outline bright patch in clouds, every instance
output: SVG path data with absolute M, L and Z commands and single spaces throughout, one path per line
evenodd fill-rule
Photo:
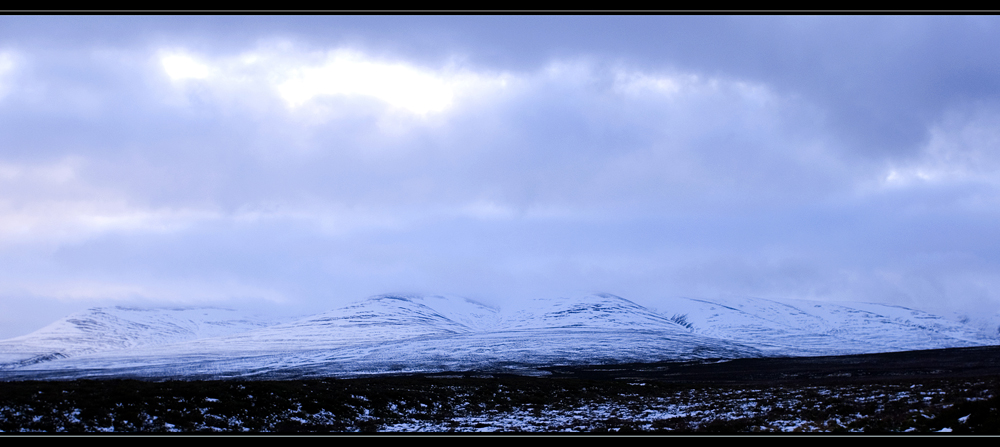
M 13 55 L 9 53 L 0 51 L 0 99 L 8 92 L 10 86 L 5 78 L 14 68 L 15 64 Z
M 4 74 L 12 69 L 14 65 L 13 58 L 9 53 L 0 52 L 0 75 Z
M 404 64 L 367 61 L 359 55 L 340 53 L 332 57 L 325 65 L 297 70 L 292 78 L 278 87 L 280 94 L 292 107 L 296 107 L 317 96 L 326 95 L 367 96 L 375 98 L 395 107 L 419 114 L 443 111 L 453 103 L 456 89 L 450 80 Z
M 698 80 L 696 76 L 679 77 L 673 77 L 665 76 L 661 77 L 653 76 L 643 73 L 632 73 L 620 72 L 616 74 L 615 85 L 616 90 L 622 93 L 632 95 L 639 95 L 648 93 L 649 91 L 670 95 L 680 92 L 682 88 L 689 84 L 696 83 Z
M 217 213 L 190 209 L 138 208 L 122 202 L 110 202 L 99 198 L 74 200 L 49 200 L 29 204 L 0 201 L 0 245 L 17 242 L 36 242 L 41 241 L 56 242 L 79 241 L 97 234 L 113 232 L 169 232 L 182 230 L 195 223 L 219 217 Z
M 383 102 L 391 108 L 422 116 L 442 112 L 454 106 L 459 97 L 485 93 L 507 86 L 507 76 L 493 76 L 451 69 L 427 70 L 402 62 L 373 60 L 358 52 L 340 50 L 327 53 L 318 65 L 315 53 L 299 52 L 286 45 L 275 48 L 265 48 L 231 57 L 203 62 L 184 53 L 169 53 L 159 58 L 163 69 L 172 80 L 207 79 L 220 91 L 229 90 L 238 85 L 253 86 L 254 92 L 240 92 L 240 96 L 261 94 L 260 86 L 275 93 L 292 109 L 299 108 L 317 97 L 368 97 Z
M 1000 171 L 1000 159 L 995 148 L 1000 147 L 1000 117 L 992 113 L 980 113 L 969 117 L 952 117 L 945 122 L 932 128 L 930 139 L 921 152 L 920 157 L 909 163 L 892 166 L 884 179 L 887 186 L 904 186 L 922 183 L 961 183 L 965 182 L 997 184 Z
M 218 217 L 215 212 L 192 208 L 173 208 L 140 206 L 130 203 L 125 194 L 92 185 L 80 173 L 83 162 L 72 158 L 53 163 L 31 164 L 0 163 L 0 245 L 42 241 L 53 242 L 78 241 L 96 234 L 112 232 L 165 232 L 181 230 L 193 223 Z
M 211 71 L 208 66 L 197 61 L 191 57 L 183 54 L 171 54 L 161 57 L 160 61 L 166 73 L 172 80 L 195 79 L 205 79 L 210 75 Z

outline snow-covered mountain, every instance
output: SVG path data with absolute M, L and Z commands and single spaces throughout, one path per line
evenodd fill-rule
M 702 299 L 679 298 L 669 301 L 671 315 L 683 320 L 694 333 L 727 340 L 737 340 L 760 349 L 767 355 L 800 356 L 852 354 L 991 345 L 1000 344 L 1000 335 L 997 331 L 1000 315 L 982 319 L 974 324 L 970 321 L 955 321 L 915 309 L 874 303 L 836 303 L 800 300 L 772 300 L 756 298 Z M 992 327 L 992 331 L 984 331 L 985 323 Z
M 768 300 L 756 298 L 709 300 L 680 298 L 663 302 L 659 312 L 614 295 L 598 294 L 575 298 L 537 299 L 522 308 L 502 311 L 460 297 L 379 295 L 336 310 L 288 322 L 268 321 L 221 309 L 95 309 L 63 319 L 29 335 L 0 342 L 0 378 L 68 378 L 110 376 L 168 377 L 300 377 L 459 370 L 503 371 L 529 373 L 537 367 L 558 364 L 582 364 L 792 355 L 825 355 L 1000 344 L 997 334 L 986 334 L 978 327 L 911 309 L 875 304 Z
M 228 309 L 202 307 L 194 308 L 159 308 L 151 309 L 120 307 L 95 308 L 66 317 L 27 335 L 0 341 L 0 370 L 20 367 L 61 358 L 69 358 L 92 353 L 125 351 L 131 348 L 174 343 L 203 338 L 219 337 L 244 332 L 269 325 L 268 320 L 263 317 Z

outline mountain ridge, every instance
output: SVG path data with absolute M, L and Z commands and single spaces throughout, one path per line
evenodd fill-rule
M 531 374 L 543 366 L 558 365 L 756 357 L 838 355 L 1000 344 L 1000 337 L 985 337 L 977 327 L 914 309 L 870 303 L 835 303 L 755 298 L 699 299 L 678 297 L 667 302 L 669 310 L 660 312 L 613 294 L 602 293 L 582 296 L 534 299 L 523 307 L 504 311 L 462 297 L 438 295 L 377 295 L 333 310 L 293 320 L 269 320 L 232 310 L 208 308 L 96 308 L 66 317 L 31 334 L 0 341 L 0 378 L 58 377 L 312 377 L 457 370 L 493 370 Z

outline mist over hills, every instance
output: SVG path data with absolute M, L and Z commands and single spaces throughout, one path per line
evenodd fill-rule
M 543 366 L 728 358 L 853 354 L 1000 344 L 995 320 L 957 321 L 915 309 L 871 303 L 837 303 L 751 298 L 711 299 L 675 298 L 657 311 L 612 294 L 596 294 L 573 298 L 537 299 L 520 308 L 499 310 L 461 297 L 380 295 L 341 308 L 299 319 L 275 320 L 233 310 L 209 308 L 140 309 L 120 307 L 91 309 L 62 319 L 28 335 L 0 341 L 0 379 L 68 379 L 94 377 L 187 378 L 291 378 L 469 370 L 534 374 Z

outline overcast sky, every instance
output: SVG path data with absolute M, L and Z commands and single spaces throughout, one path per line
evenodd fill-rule
M 296 313 L 319 312 L 380 293 L 451 294 L 502 307 L 524 299 L 608 292 L 660 309 L 672 297 L 744 296 L 880 302 L 921 308 L 997 313 L 1000 295 L 1000 18 L 991 16 L 829 17 L 534 16 L 274 17 L 5 17 L 0 25 L 0 339 L 21 335 L 74 311 L 102 305 L 180 306 L 202 305 Z

